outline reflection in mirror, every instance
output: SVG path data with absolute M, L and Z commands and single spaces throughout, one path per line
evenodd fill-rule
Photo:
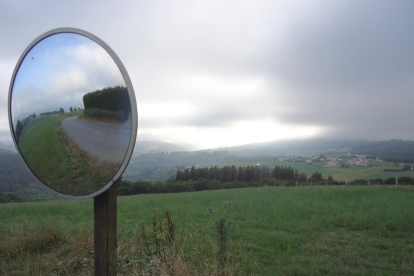
M 58 33 L 43 39 L 30 50 L 22 62 L 14 81 L 11 98 L 11 115 L 15 140 L 23 157 L 33 172 L 47 185 L 58 192 L 68 195 L 79 196 L 91 194 L 106 185 L 115 175 L 123 161 L 129 145 L 131 134 L 131 106 L 127 88 L 121 73 L 110 55 L 99 44 L 84 36 L 71 33 Z

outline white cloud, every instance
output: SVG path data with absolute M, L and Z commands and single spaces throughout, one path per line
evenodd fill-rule
M 241 145 L 251 143 L 267 142 L 276 140 L 295 139 L 301 139 L 314 137 L 323 131 L 323 128 L 318 126 L 294 126 L 288 125 L 268 119 L 262 119 L 255 121 L 240 121 L 229 127 L 213 127 L 215 126 L 201 128 L 199 127 L 170 127 L 168 126 L 139 128 L 139 136 L 150 137 L 156 137 L 161 140 L 174 143 L 196 143 L 201 144 L 206 148 L 214 148 L 219 147 Z

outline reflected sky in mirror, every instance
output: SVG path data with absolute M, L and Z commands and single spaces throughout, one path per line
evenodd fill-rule
M 62 108 L 66 111 L 71 107 L 84 107 L 82 97 L 86 94 L 106 87 L 121 86 L 126 86 L 121 74 L 115 63 L 106 51 L 96 43 L 90 39 L 81 35 L 69 33 L 62 33 L 45 38 L 29 51 L 19 69 L 13 88 L 13 97 L 12 115 L 14 119 L 21 119 L 32 113 L 50 112 Z
M 105 186 L 114 176 L 123 162 L 129 145 L 131 134 L 131 106 L 128 91 L 121 73 L 113 59 L 102 47 L 92 40 L 82 35 L 69 33 L 61 33 L 47 37 L 35 45 L 24 58 L 14 81 L 11 100 L 11 112 L 15 139 L 27 164 L 40 180 L 56 191 L 67 195 L 82 196 L 90 194 Z

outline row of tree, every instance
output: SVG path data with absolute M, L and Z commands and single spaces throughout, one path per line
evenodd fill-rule
M 202 178 L 210 180 L 217 180 L 221 182 L 247 181 L 272 180 L 270 179 L 287 180 L 291 180 L 301 182 L 315 182 L 324 180 L 324 179 L 321 173 L 315 172 L 308 178 L 304 172 L 300 172 L 296 169 L 290 167 L 276 166 L 271 172 L 268 166 L 257 166 L 237 167 L 233 166 L 227 166 L 221 167 L 213 166 L 209 168 L 205 167 L 195 168 L 193 165 L 191 168 L 187 168 L 183 170 L 178 170 L 175 177 L 175 181 L 197 180 Z M 330 182 L 334 181 L 333 177 L 329 175 L 328 179 Z
M 41 116 L 52 115 L 56 115 L 65 113 L 64 109 L 62 107 L 57 111 L 53 111 L 40 113 Z
M 103 89 L 88 93 L 83 96 L 83 99 L 85 110 L 95 108 L 104 110 L 115 111 L 123 111 L 127 116 L 131 110 L 131 106 L 128 91 L 126 87 L 117 86 L 115 87 L 108 87 Z
M 24 127 L 26 126 L 30 119 L 34 119 L 38 116 L 34 113 L 28 116 L 20 121 L 21 120 L 17 120 L 16 125 L 16 129 L 15 131 L 16 135 L 18 141 Z M 61 114 L 65 113 L 64 109 L 60 107 L 59 111 L 55 111 L 47 112 L 40 113 L 40 116 L 53 115 Z M 77 110 L 76 106 L 75 108 L 70 107 L 70 112 L 74 111 L 78 111 Z
M 20 136 L 22 133 L 24 127 L 26 126 L 30 119 L 35 118 L 38 116 L 34 113 L 28 116 L 20 121 L 21 120 L 17 120 L 15 128 L 15 132 L 17 140 L 17 142 L 19 142 Z

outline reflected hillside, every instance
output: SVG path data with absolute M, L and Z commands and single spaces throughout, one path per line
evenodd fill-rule
M 100 189 L 114 176 L 120 165 L 118 162 L 109 162 L 101 159 L 89 154 L 83 150 L 67 136 L 61 126 L 61 121 L 67 118 L 79 116 L 83 111 L 81 110 L 55 115 L 45 115 L 32 120 L 31 125 L 27 124 L 20 135 L 19 147 L 26 161 L 34 173 L 46 184 L 53 189 L 65 194 L 76 195 L 76 196 L 89 194 Z

